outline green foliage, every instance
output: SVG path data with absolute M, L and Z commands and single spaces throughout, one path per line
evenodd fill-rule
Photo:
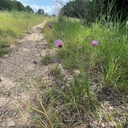
M 34 25 L 39 24 L 37 23 L 43 22 L 41 21 L 45 18 L 44 17 L 32 14 L 26 12 L 22 12 L 12 11 L 11 13 L 6 11 L 2 11 L 4 12 L 0 12 L 0 56 L 1 56 L 5 53 L 7 52 L 7 46 L 9 46 L 14 40 L 16 38 L 20 37 L 21 35 L 22 34 L 28 31 L 28 29 Z
M 43 58 L 42 56 L 41 63 L 45 65 L 55 62 L 54 61 L 54 57 L 49 54 L 45 55 Z
M 37 9 L 39 10 L 35 13 L 40 14 L 44 14 L 44 10 L 42 9 Z
M 102 17 L 102 15 L 105 15 L 108 20 L 116 21 L 117 19 L 121 21 L 121 22 L 125 20 L 127 18 L 128 14 L 128 10 L 127 5 L 128 7 L 128 1 L 126 0 L 75 0 L 67 3 L 60 11 L 60 15 L 71 17 L 81 18 L 84 22 L 88 23 L 89 22 L 94 22 Z
M 73 75 L 74 81 L 73 83 L 69 83 L 65 80 L 65 76 L 61 74 L 58 66 L 52 73 L 54 76 L 55 83 L 44 93 L 43 98 L 43 102 L 51 120 L 55 123 L 54 127 L 72 127 L 73 124 L 83 122 L 81 121 L 86 121 L 87 117 L 86 113 L 90 114 L 90 110 L 96 113 L 98 106 L 97 93 L 102 93 L 101 89 L 107 91 L 108 93 L 111 89 L 113 93 L 118 92 L 124 95 L 128 93 L 128 77 L 127 79 L 128 71 L 128 50 L 127 52 L 128 44 L 127 27 L 122 25 L 116 22 L 109 22 L 105 21 L 104 16 L 98 21 L 94 23 L 89 26 L 84 25 L 77 19 L 63 17 L 59 17 L 58 20 L 54 19 L 50 20 L 45 27 L 44 32 L 48 42 L 48 46 L 54 47 L 54 41 L 59 38 L 63 41 L 64 45 L 62 48 L 57 49 L 57 53 L 55 54 L 55 58 L 57 58 L 65 70 L 69 73 L 68 78 Z M 98 40 L 98 45 L 94 46 L 91 44 L 92 40 Z M 115 126 L 122 127 L 122 125 L 119 121 Z M 48 23 L 52 24 L 52 28 L 48 28 Z M 114 119 L 110 115 L 109 120 L 111 121 Z M 127 117 L 126 119 L 126 127 L 127 125 Z
M 94 24 L 89 27 L 80 25 L 80 22 L 75 22 L 64 18 L 60 18 L 56 23 L 53 23 L 53 28 L 48 34 L 52 34 L 47 36 L 47 34 L 46 32 L 46 36 L 50 41 L 50 45 L 55 39 L 59 38 L 64 41 L 64 46 L 58 53 L 62 61 L 61 61 L 64 67 L 69 70 L 73 75 L 74 73 L 74 69 L 79 69 L 83 76 L 86 75 L 90 82 L 92 81 L 96 78 L 100 79 L 99 84 L 105 84 L 105 86 L 110 87 L 114 89 L 125 90 L 127 93 L 128 89 L 128 85 L 127 87 L 128 82 L 127 78 L 128 68 L 128 59 L 127 55 L 128 40 L 127 33 L 125 33 L 124 28 L 121 29 L 119 24 L 117 23 L 105 24 L 104 25 L 99 22 Z M 91 45 L 91 40 L 97 40 L 99 41 L 99 45 L 95 47 Z M 92 79 L 89 78 L 93 75 L 90 74 L 95 74 Z M 81 82 L 82 78 L 81 76 L 81 79 L 79 79 Z M 54 47 L 54 43 L 52 43 L 53 45 Z
M 48 38 L 50 47 L 55 47 L 54 45 L 54 41 L 59 38 L 64 41 L 64 46 L 58 50 L 57 49 L 57 54 L 55 54 L 55 59 L 56 57 L 60 61 L 64 68 L 65 69 L 74 77 L 74 82 L 72 83 L 68 83 L 64 78 L 64 74 L 61 74 L 58 67 L 53 72 L 53 74 L 55 78 L 55 83 L 50 90 L 49 88 L 48 91 L 44 93 L 43 98 L 43 103 L 48 103 L 46 104 L 45 104 L 51 120 L 55 123 L 55 127 L 72 127 L 74 123 L 79 123 L 86 120 L 87 117 L 84 109 L 82 108 L 86 108 L 86 110 L 94 110 L 97 103 L 94 97 L 93 98 L 93 93 L 90 82 L 89 82 L 88 78 L 88 74 L 86 74 L 87 67 L 82 63 L 86 59 L 86 55 L 82 56 L 79 55 L 84 53 L 86 53 L 84 40 L 86 34 L 84 25 L 83 27 L 78 20 L 70 19 L 73 21 L 72 22 L 66 19 L 61 17 L 57 22 L 53 18 L 54 22 L 52 22 L 53 29 L 49 28 L 47 24 L 44 30 L 45 34 L 45 36 Z M 80 72 L 80 76 L 76 76 L 73 71 L 77 68 Z M 76 115 L 72 116 L 74 112 L 75 114 Z M 85 58 L 83 61 L 84 56 Z M 79 48 L 82 47 L 84 48 Z
M 73 17 L 80 18 L 85 22 L 93 22 L 98 18 L 100 17 L 101 10 L 103 2 L 103 0 L 74 0 L 76 1 L 71 1 L 66 4 L 60 11 L 60 15 L 64 15 L 69 17 Z
M 29 13 L 34 13 L 34 12 L 31 7 L 27 5 L 26 7 L 26 11 L 31 12 Z
M 23 7 L 25 6 L 20 2 L 15 0 L 11 1 L 13 0 L 1 0 L 0 3 L 0 10 L 6 10 L 10 11 L 14 10 L 21 11 L 27 11 L 33 13 L 34 12 L 30 6 Z

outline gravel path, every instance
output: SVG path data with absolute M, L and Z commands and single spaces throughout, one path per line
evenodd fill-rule
M 40 57 L 44 55 L 45 55 L 46 50 L 41 50 L 42 46 L 47 44 L 41 32 L 45 23 L 46 22 L 44 22 L 36 26 L 31 29 L 29 34 L 25 34 L 21 39 L 17 39 L 15 44 L 11 46 L 12 51 L 8 55 L 4 55 L 0 60 L 0 128 L 11 128 L 9 127 L 18 128 L 25 128 L 29 126 L 29 125 L 32 126 L 31 121 L 31 116 L 28 112 L 30 108 L 29 107 L 31 103 L 36 95 L 36 93 L 32 87 L 33 84 L 33 86 L 37 86 L 37 82 L 33 80 L 40 77 L 47 76 L 48 68 L 47 66 L 41 66 L 39 62 L 41 58 Z M 33 60 L 36 60 L 37 64 L 33 63 Z

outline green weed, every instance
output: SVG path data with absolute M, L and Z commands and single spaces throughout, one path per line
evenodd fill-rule
M 54 56 L 52 56 L 49 54 L 45 55 L 43 58 L 42 56 L 41 62 L 42 64 L 47 65 L 54 62 Z

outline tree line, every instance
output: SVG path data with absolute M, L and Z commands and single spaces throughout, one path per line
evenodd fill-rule
M 96 20 L 97 19 L 99 19 L 104 16 L 107 20 L 111 20 L 113 21 L 118 19 L 118 20 L 122 21 L 126 19 L 128 15 L 128 0 L 71 0 L 73 1 L 69 1 L 66 5 L 64 5 L 62 9 L 61 9 L 59 14 L 64 16 L 80 18 L 86 21 L 87 22 L 92 22 Z
M 32 13 L 34 13 L 33 9 L 28 5 L 26 7 L 20 2 L 15 0 L 11 1 L 13 0 L 0 0 L 0 10 L 3 11 L 5 10 L 10 11 L 15 10 L 20 11 L 24 11 Z M 44 14 L 44 10 L 42 9 L 37 9 L 39 10 L 35 13 L 40 14 Z

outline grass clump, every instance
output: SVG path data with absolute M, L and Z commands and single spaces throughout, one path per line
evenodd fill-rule
M 43 58 L 42 56 L 41 62 L 42 64 L 47 65 L 54 62 L 54 57 L 49 54 L 45 55 Z
M 44 16 L 40 16 L 38 15 L 32 14 L 25 12 L 20 12 L 14 11 L 10 12 L 6 11 L 1 11 L 0 14 L 0 20 L 1 18 L 0 23 L 0 56 L 1 56 L 6 53 L 8 52 L 6 51 L 8 51 L 6 47 L 10 45 L 14 40 L 15 39 L 21 36 L 23 33 L 28 32 L 29 28 L 39 23 L 43 22 L 44 18 Z

